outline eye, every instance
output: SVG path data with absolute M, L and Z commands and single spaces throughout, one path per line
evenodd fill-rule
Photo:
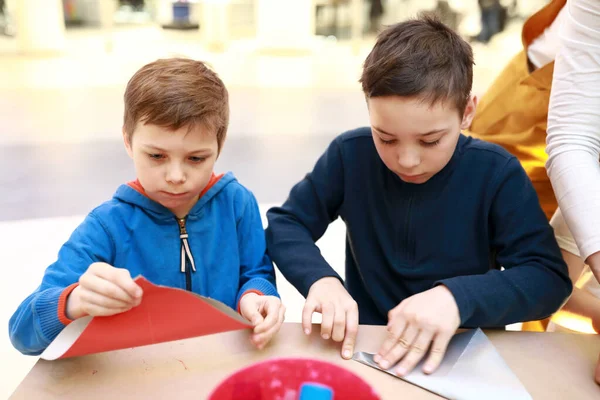
M 193 156 L 189 158 L 189 160 L 195 163 L 200 163 L 206 160 L 206 157 L 203 157 Z
M 380 138 L 380 142 L 384 145 L 394 145 L 392 144 L 396 143 L 396 140 L 395 139 L 387 141 Z
M 161 154 L 153 153 L 149 153 L 148 156 L 151 159 L 155 160 L 159 160 L 165 157 Z
M 426 142 L 422 141 L 422 145 L 426 147 L 432 147 L 438 145 L 440 142 L 439 138 L 438 140 L 437 140 L 433 142 Z

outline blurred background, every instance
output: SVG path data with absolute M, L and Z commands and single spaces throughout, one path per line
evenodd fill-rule
M 227 140 L 216 168 L 220 173 L 231 169 L 241 182 L 255 193 L 263 213 L 272 205 L 284 201 L 291 187 L 309 170 L 331 140 L 345 130 L 368 125 L 367 111 L 358 81 L 362 64 L 381 28 L 416 15 L 420 11 L 434 12 L 472 44 L 475 53 L 474 94 L 482 94 L 505 64 L 521 49 L 521 28 L 525 19 L 547 2 L 541 0 L 191 0 L 0 0 L 0 243 L 3 277 L 0 281 L 0 320 L 5 330 L 0 336 L 0 398 L 8 397 L 37 359 L 21 355 L 12 348 L 6 331 L 8 320 L 18 305 L 40 282 L 45 268 L 55 260 L 58 249 L 89 210 L 111 197 L 118 185 L 135 178 L 133 167 L 122 146 L 121 133 L 124 88 L 131 75 L 146 63 L 162 57 L 185 56 L 209 62 L 219 74 L 231 93 L 231 120 Z M 325 257 L 343 274 L 344 227 L 337 221 L 319 243 Z M 303 298 L 278 275 L 278 282 L 288 309 L 286 321 L 299 321 Z M 489 13 L 489 4 L 499 6 Z

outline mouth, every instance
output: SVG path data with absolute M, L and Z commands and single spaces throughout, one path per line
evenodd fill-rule
M 398 174 L 401 179 L 406 182 L 419 182 L 423 180 L 426 176 L 425 172 L 424 174 L 410 175 Z
M 175 193 L 174 193 L 162 191 L 161 193 L 167 197 L 175 199 L 185 197 L 188 193 L 189 192 Z

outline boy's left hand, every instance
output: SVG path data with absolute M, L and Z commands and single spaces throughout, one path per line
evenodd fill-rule
M 387 369 L 400 360 L 395 372 L 400 376 L 408 374 L 426 354 L 431 345 L 430 355 L 422 368 L 425 373 L 432 373 L 438 368 L 444 356 L 449 342 L 460 324 L 460 317 L 458 307 L 452 294 L 447 287 L 441 285 L 434 288 L 407 298 L 389 312 L 389 321 L 387 326 L 388 336 L 374 359 L 382 368 Z
M 240 314 L 251 322 L 253 326 L 253 333 L 251 339 L 255 346 L 261 349 L 266 345 L 279 330 L 284 320 L 285 312 L 285 308 L 280 299 L 274 296 L 265 296 L 254 293 L 250 293 L 243 295 L 240 301 Z

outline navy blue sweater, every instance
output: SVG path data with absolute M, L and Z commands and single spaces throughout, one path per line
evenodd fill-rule
M 324 233 L 331 222 L 340 216 L 347 227 L 346 245 L 345 286 L 358 305 L 361 324 L 386 324 L 388 311 L 410 296 L 441 284 L 447 286 L 457 301 L 462 327 L 500 327 L 511 323 L 545 318 L 557 310 L 573 290 L 567 268 L 532 185 L 517 159 L 498 146 L 461 135 L 451 160 L 441 171 L 424 184 L 405 183 L 385 166 L 377 154 L 369 128 L 361 128 L 343 134 L 336 138 L 317 162 L 313 171 L 295 186 L 283 206 L 268 211 L 267 245 L 269 253 L 286 278 L 305 296 L 314 282 L 324 277 L 339 277 L 324 259 L 315 243 Z

